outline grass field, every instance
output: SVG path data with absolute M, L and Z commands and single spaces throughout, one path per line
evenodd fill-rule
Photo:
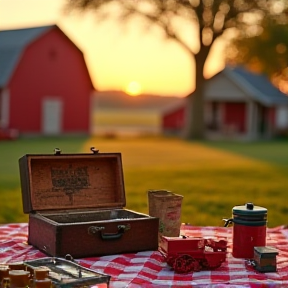
M 161 121 L 161 117 L 159 111 L 143 109 L 138 110 L 124 109 L 101 109 L 93 114 L 93 127 L 95 127 L 93 134 L 98 136 L 119 134 L 127 136 L 127 135 L 152 134 L 159 134 Z
M 22 211 L 22 204 L 18 166 L 18 160 L 23 154 L 38 153 L 52 153 L 55 147 L 61 148 L 63 152 L 89 152 L 90 147 L 94 146 L 102 152 L 121 152 L 124 171 L 124 179 L 126 194 L 126 208 L 141 212 L 148 213 L 147 189 L 166 189 L 184 196 L 182 211 L 182 221 L 191 223 L 193 225 L 209 225 L 223 226 L 222 218 L 230 217 L 232 208 L 236 205 L 242 205 L 249 201 L 268 209 L 268 226 L 272 227 L 288 223 L 288 206 L 287 202 L 288 180 L 288 141 L 257 142 L 253 143 L 215 142 L 189 142 L 173 138 L 149 137 L 103 138 L 105 137 L 77 138 L 66 137 L 64 138 L 43 138 L 25 139 L 9 142 L 0 142 L 0 223 L 15 222 L 26 222 L 28 218 Z

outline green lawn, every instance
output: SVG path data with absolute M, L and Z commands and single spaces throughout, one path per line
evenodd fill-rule
M 84 138 L 67 138 L 44 138 L 24 139 L 8 142 L 0 142 L 0 223 L 27 221 L 27 216 L 23 215 L 19 182 L 18 160 L 23 154 L 38 153 L 52 153 L 55 147 L 61 148 L 63 152 L 88 152 L 91 145 L 97 148 L 102 152 L 121 152 L 124 170 L 124 179 L 126 194 L 126 208 L 141 212 L 148 213 L 147 190 L 152 189 L 166 189 L 184 196 L 182 211 L 182 221 L 197 225 L 223 225 L 222 218 L 230 217 L 233 206 L 253 202 L 268 209 L 268 226 L 272 227 L 288 223 L 288 207 L 286 197 L 288 186 L 288 141 L 278 141 L 247 143 L 211 142 L 207 141 L 199 142 L 189 142 L 172 138 L 150 137 L 104 138 L 98 137 Z
M 212 147 L 230 151 L 241 155 L 263 161 L 271 164 L 282 165 L 288 165 L 288 141 L 283 139 L 284 140 L 257 142 L 259 141 L 248 143 L 250 144 L 244 144 L 240 142 L 223 142 L 219 141 L 209 142 L 208 145 L 212 146 Z

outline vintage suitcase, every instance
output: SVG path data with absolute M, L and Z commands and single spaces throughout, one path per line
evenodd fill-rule
M 148 215 L 125 209 L 126 200 L 123 173 L 121 153 L 100 153 L 91 147 L 92 153 L 74 154 L 62 154 L 60 150 L 55 149 L 55 154 L 27 154 L 19 159 L 19 164 L 23 206 L 24 213 L 29 213 L 29 220 L 28 243 L 49 255 L 64 257 L 68 254 L 75 258 L 144 251 L 158 249 L 158 235 L 159 219 Z

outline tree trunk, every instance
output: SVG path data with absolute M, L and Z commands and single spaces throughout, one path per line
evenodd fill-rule
M 205 79 L 203 73 L 204 65 L 206 60 L 209 53 L 210 47 L 206 46 L 202 46 L 198 54 L 195 55 L 196 74 L 195 85 L 196 85 L 195 90 L 193 93 L 186 97 L 185 116 L 185 125 L 183 133 L 185 139 L 191 139 L 200 140 L 205 138 L 205 122 L 204 111 L 205 101 L 204 97 Z

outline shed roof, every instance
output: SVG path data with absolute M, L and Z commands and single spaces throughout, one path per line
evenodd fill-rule
M 275 105 L 288 104 L 288 96 L 282 92 L 272 84 L 270 80 L 263 74 L 259 74 L 251 72 L 244 68 L 240 66 L 231 67 L 227 66 L 218 74 L 222 73 L 226 76 L 237 85 L 249 96 L 254 100 L 268 106 Z
M 8 82 L 20 58 L 23 51 L 29 44 L 35 40 L 40 36 L 52 28 L 57 26 L 55 25 L 50 25 L 46 26 L 37 27 L 29 28 L 18 29 L 8 30 L 1 30 L 0 33 L 0 87 L 4 87 Z

